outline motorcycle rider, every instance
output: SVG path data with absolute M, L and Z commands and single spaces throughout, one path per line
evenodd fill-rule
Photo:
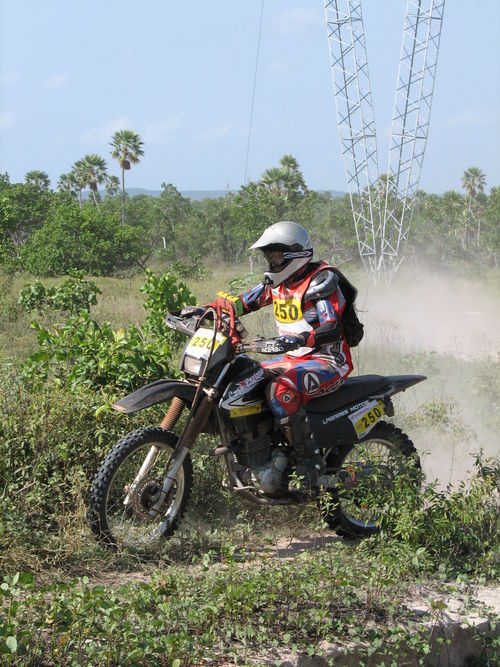
M 267 400 L 275 419 L 296 451 L 297 459 L 296 474 L 299 481 L 291 481 L 290 490 L 309 491 L 315 484 L 325 465 L 315 443 L 304 406 L 311 399 L 338 389 L 345 381 L 352 369 L 350 349 L 344 337 L 341 316 L 347 303 L 340 289 L 337 274 L 325 262 L 312 262 L 313 250 L 310 236 L 304 227 L 294 221 L 279 221 L 268 228 L 250 248 L 262 251 L 269 265 L 263 281 L 251 289 L 233 298 L 233 306 L 237 315 L 242 315 L 272 304 L 279 333 L 278 343 L 286 353 L 270 361 L 261 363 L 271 379 L 267 389 Z

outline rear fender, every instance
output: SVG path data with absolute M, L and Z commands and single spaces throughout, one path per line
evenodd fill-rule
M 125 396 L 112 405 L 113 409 L 125 414 L 131 414 L 160 403 L 165 402 L 176 396 L 191 404 L 193 401 L 197 387 L 184 381 L 162 379 L 146 385 L 130 394 Z
M 395 375 L 393 376 L 387 376 L 387 380 L 391 386 L 391 390 L 389 394 L 391 396 L 402 391 L 404 391 L 408 388 L 426 379 L 426 376 L 420 375 Z

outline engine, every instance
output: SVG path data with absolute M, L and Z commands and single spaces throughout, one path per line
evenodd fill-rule
M 288 465 L 288 459 L 281 447 L 273 445 L 270 437 L 267 433 L 257 437 L 248 434 L 246 438 L 240 439 L 240 446 L 234 451 L 238 462 L 244 469 L 240 474 L 242 481 L 250 486 L 255 486 L 266 494 L 275 494 L 280 488 L 283 481 L 283 475 Z

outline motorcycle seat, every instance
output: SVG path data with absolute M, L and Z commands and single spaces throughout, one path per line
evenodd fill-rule
M 348 380 L 337 390 L 329 394 L 313 399 L 305 405 L 307 412 L 322 413 L 329 413 L 360 400 L 367 399 L 371 394 L 376 393 L 390 384 L 389 378 L 378 375 L 365 375 L 346 379 Z

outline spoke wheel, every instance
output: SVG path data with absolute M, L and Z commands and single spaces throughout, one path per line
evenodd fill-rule
M 151 518 L 150 511 L 159 497 L 163 482 L 164 474 L 177 440 L 177 435 L 160 428 L 146 427 L 129 433 L 116 444 L 103 461 L 94 479 L 90 493 L 89 523 L 99 542 L 106 546 L 142 552 L 161 548 L 162 540 L 174 532 L 186 508 L 192 485 L 193 476 L 191 459 L 188 455 L 177 473 L 175 480 L 157 516 Z M 150 462 L 143 474 L 139 473 L 147 457 Z
M 420 464 L 415 447 L 407 435 L 390 423 L 379 422 L 361 442 L 345 446 L 331 452 L 327 460 L 327 472 L 338 474 L 339 481 L 336 488 L 330 492 L 331 506 L 326 510 L 325 518 L 329 526 L 344 535 L 359 536 L 369 536 L 379 531 L 381 519 L 393 492 L 395 480 L 401 475 L 408 475 L 413 484 L 420 485 Z

